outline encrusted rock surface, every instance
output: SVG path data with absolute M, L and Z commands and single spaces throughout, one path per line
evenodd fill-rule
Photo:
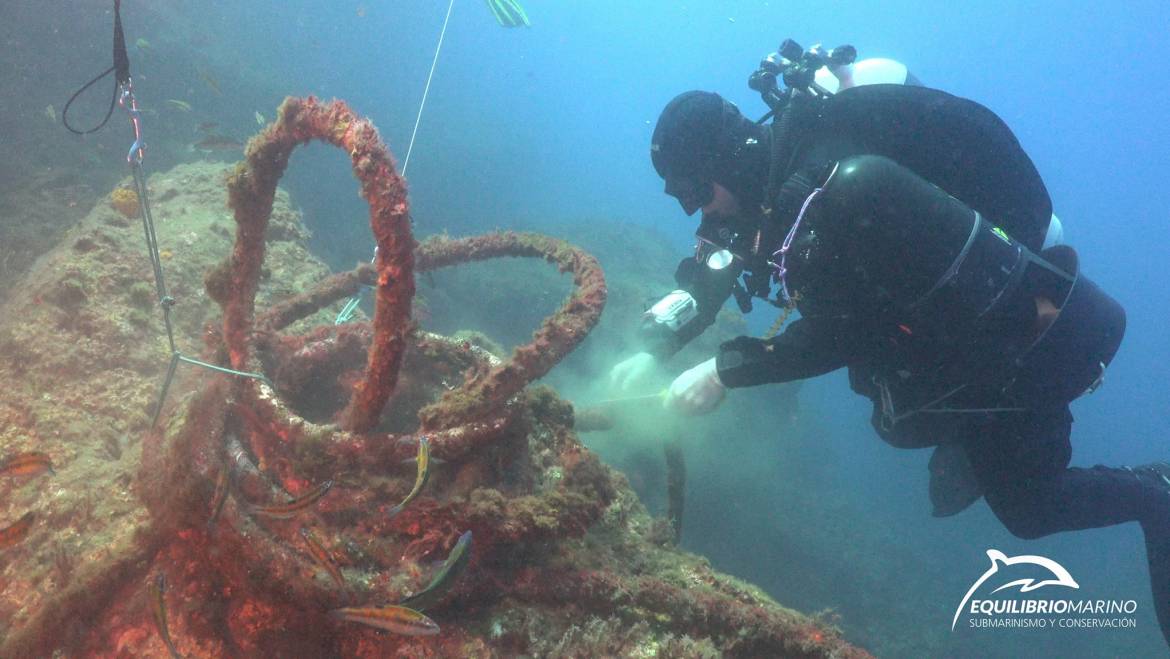
M 471 564 L 445 603 L 428 612 L 444 629 L 437 637 L 413 638 L 337 623 L 325 614 L 342 600 L 299 599 L 279 584 L 308 583 L 303 593 L 325 592 L 311 582 L 328 583 L 324 575 L 284 574 L 304 550 L 289 544 L 265 566 L 242 535 L 218 535 L 202 521 L 209 509 L 201 506 L 186 519 L 158 520 L 135 479 L 142 462 L 142 443 L 170 355 L 161 321 L 140 225 L 102 203 L 33 267 L 0 310 L 0 456 L 33 449 L 51 454 L 57 474 L 0 482 L 0 522 L 6 525 L 31 510 L 37 518 L 25 541 L 0 553 L 0 656 L 166 656 L 153 622 L 146 581 L 160 570 L 167 572 L 170 633 L 183 656 L 839 656 L 867 656 L 843 641 L 831 626 L 781 607 L 757 589 L 716 572 L 701 558 L 670 548 L 669 524 L 649 517 L 622 477 L 599 463 L 574 433 L 572 408 L 547 388 L 531 388 L 509 403 L 514 421 L 490 451 L 436 467 L 424 494 L 398 517 L 376 521 L 378 508 L 360 511 L 344 508 L 358 502 L 364 481 L 371 502 L 401 496 L 413 479 L 412 467 L 376 474 L 366 467 L 338 483 L 343 495 L 324 500 L 319 514 L 335 528 L 370 518 L 349 538 L 378 538 L 377 549 L 402 549 L 399 555 L 374 556 L 340 532 L 327 538 L 341 562 L 352 594 L 413 591 L 427 582 L 426 563 L 450 548 L 452 537 L 473 527 L 477 538 Z M 230 251 L 234 227 L 225 204 L 224 167 L 197 163 L 152 176 L 150 186 L 164 268 L 177 305 L 173 314 L 179 349 L 199 356 L 217 310 L 203 290 L 204 273 Z M 283 193 L 277 193 L 257 309 L 308 288 L 328 273 L 304 248 L 305 230 Z M 160 436 L 172 440 L 204 422 L 209 432 L 223 432 L 222 424 L 206 412 L 222 404 L 209 399 L 208 374 L 183 365 Z M 236 420 L 235 432 L 263 432 L 264 419 Z M 330 324 L 334 314 L 327 310 L 301 321 L 303 328 Z M 407 355 L 407 369 L 428 357 Z M 394 564 L 379 575 L 369 571 L 373 565 Z

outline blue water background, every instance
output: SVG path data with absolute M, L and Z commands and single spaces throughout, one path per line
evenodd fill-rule
M 1129 315 L 1128 335 L 1101 391 L 1074 404 L 1074 464 L 1131 464 L 1170 458 L 1165 417 L 1170 408 L 1167 260 L 1170 87 L 1169 6 L 1164 2 L 809 2 L 524 2 L 534 25 L 529 29 L 501 29 L 479 0 L 456 0 L 408 172 L 418 231 L 468 234 L 509 226 L 549 226 L 598 218 L 656 227 L 685 255 L 694 225 L 662 191 L 646 154 L 658 110 L 675 94 L 693 88 L 719 91 L 754 117 L 765 109 L 745 83 L 749 72 L 784 38 L 856 46 L 861 56 L 888 56 L 905 62 L 924 83 L 979 101 L 998 113 L 1014 131 L 1042 173 L 1084 272 L 1124 303 Z M 807 610 L 830 607 L 843 611 L 846 631 L 872 626 L 884 606 L 915 612 L 900 630 L 907 644 L 885 643 L 888 654 L 914 655 L 919 637 L 944 656 L 1156 656 L 1166 651 L 1152 616 L 1140 530 L 1133 524 L 1024 542 L 1009 535 L 982 503 L 953 519 L 933 520 L 925 500 L 925 452 L 898 451 L 882 444 L 868 427 L 869 404 L 849 393 L 843 373 L 815 380 L 800 392 L 805 416 L 817 419 L 817 441 L 834 460 L 822 466 L 812 492 L 845 505 L 791 513 L 803 523 L 848 512 L 845 522 L 875 535 L 874 548 L 821 546 L 815 556 L 788 554 L 779 539 L 802 531 L 785 526 L 785 501 L 768 500 L 767 470 L 745 466 L 786 460 L 773 442 L 761 441 L 759 453 L 725 456 L 692 482 L 686 546 L 712 556 L 716 566 L 762 583 L 782 602 Z M 447 3 L 440 0 L 198 2 L 169 4 L 173 24 L 136 24 L 128 1 L 128 31 L 160 42 L 199 34 L 208 68 L 233 67 L 289 94 L 344 98 L 373 120 L 400 159 L 404 157 Z M 1139 600 L 1139 629 L 1115 632 L 949 631 L 952 614 L 966 588 L 986 567 L 987 549 L 1052 556 L 1080 578 L 1087 596 Z M 297 159 L 286 181 L 337 268 L 368 258 L 371 246 L 363 208 L 342 157 L 321 148 Z M 903 575 L 919 587 L 866 592 L 833 572 L 839 560 L 841 571 Z M 247 123 L 254 109 L 269 115 L 280 99 L 228 87 L 226 95 L 248 100 L 224 111 Z M 778 563 L 808 561 L 825 574 L 799 586 L 771 578 Z M 726 419 L 727 433 L 784 431 L 763 406 L 758 419 Z M 769 324 L 771 315 L 750 320 L 755 331 Z

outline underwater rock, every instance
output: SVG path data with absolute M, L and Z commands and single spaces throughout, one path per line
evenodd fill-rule
M 109 205 L 127 219 L 139 219 L 139 197 L 137 193 L 134 189 L 127 187 L 119 187 L 112 191 L 109 197 Z M 165 200 L 160 197 L 159 201 Z
M 92 616 L 127 592 L 127 584 L 142 575 L 160 539 L 151 536 L 149 515 L 128 485 L 141 456 L 141 444 L 169 358 L 141 224 L 109 222 L 122 216 L 102 200 L 15 284 L 0 308 L 0 374 L 6 389 L 0 400 L 0 456 L 36 449 L 52 456 L 56 475 L 11 487 L 0 502 L 0 523 L 11 522 L 30 510 L 37 516 L 27 540 L 5 552 L 0 574 L 0 656 L 45 656 L 55 647 L 77 647 L 99 631 L 76 623 L 79 615 Z M 189 355 L 201 354 L 204 327 L 216 309 L 200 288 L 201 273 L 230 249 L 230 239 L 207 229 L 225 217 L 224 165 L 195 163 L 150 176 L 151 189 L 174 191 L 169 200 L 152 204 L 160 246 L 176 253 L 163 267 L 176 302 L 173 313 L 179 347 Z M 261 287 L 260 298 L 264 303 L 280 295 L 276 289 L 297 289 L 327 273 L 327 268 L 308 253 L 303 240 L 272 242 L 268 262 L 281 273 Z M 286 193 L 280 192 L 275 204 L 292 214 Z M 41 648 L 18 653 L 13 648 Z M 197 375 L 184 369 L 183 379 Z
M 0 316 L 1 345 L 28 351 L 17 374 L 12 356 L 0 361 L 0 374 L 18 385 L 0 405 L 0 450 L 50 453 L 58 475 L 27 484 L 0 504 L 8 520 L 33 511 L 37 520 L 26 541 L 8 550 L 0 590 L 0 656 L 93 655 L 155 656 L 167 652 L 146 602 L 148 581 L 156 583 L 157 610 L 166 607 L 166 633 L 183 656 L 480 656 L 559 653 L 563 655 L 864 657 L 833 628 L 778 605 L 756 588 L 715 572 L 700 557 L 652 544 L 653 522 L 623 479 L 583 446 L 572 427 L 572 407 L 547 388 L 524 388 L 584 337 L 606 291 L 588 256 L 560 241 L 516 233 L 437 243 L 431 254 L 462 254 L 481 245 L 508 254 L 520 247 L 577 273 L 582 292 L 541 327 L 535 344 L 502 361 L 468 342 L 418 331 L 405 319 L 371 329 L 334 329 L 335 303 L 365 280 L 400 295 L 392 270 L 402 265 L 381 249 L 377 272 L 334 274 L 328 296 L 313 283 L 326 273 L 297 240 L 271 244 L 234 245 L 211 225 L 223 219 L 223 192 L 208 180 L 223 169 L 193 165 L 152 177 L 150 186 L 165 200 L 155 208 L 161 246 L 175 251 L 165 268 L 177 299 L 175 322 L 180 350 L 241 368 L 264 370 L 277 388 L 184 367 L 160 426 L 147 433 L 148 416 L 170 354 L 157 317 L 145 328 L 124 321 L 140 296 L 126 291 L 151 271 L 133 228 L 109 224 L 105 205 L 96 208 L 76 232 L 110 231 L 114 242 L 79 254 L 68 239 L 29 274 Z M 391 403 L 345 431 L 327 412 L 315 423 L 280 393 L 300 390 L 301 406 L 315 394 L 313 377 L 330 358 L 352 356 L 353 344 L 335 341 L 341 331 L 371 352 L 368 367 L 342 368 L 317 386 L 344 390 L 384 365 L 373 357 L 387 327 L 394 350 L 411 355 L 386 392 Z M 430 564 L 445 557 L 468 529 L 476 537 L 466 569 L 427 613 L 441 629 L 435 636 L 404 636 L 337 621 L 330 611 L 398 602 L 428 587 Z M 288 129 L 302 113 L 324 111 L 347 129 L 330 133 L 343 142 L 356 134 L 377 141 L 342 105 L 286 104 L 266 134 Z M 242 237 L 288 203 L 273 180 L 261 203 L 237 186 L 233 200 Z M 68 275 L 68 262 L 87 274 L 86 303 L 63 325 L 64 308 L 39 302 Z M 217 299 L 227 308 L 223 333 L 205 329 L 214 315 L 211 298 L 198 289 L 204 273 L 229 251 L 248 262 L 217 270 Z M 107 435 L 88 431 L 97 426 L 132 435 L 119 460 L 107 460 Z M 355 171 L 394 170 L 358 149 L 353 156 Z M 279 288 L 308 291 L 274 307 L 264 290 Z M 417 433 L 424 426 L 434 464 L 419 464 Z M 422 479 L 426 488 L 396 516 L 388 513 Z M 274 506 L 292 513 L 271 520 L 252 513 Z M 258 179 L 237 167 L 234 180 L 247 187 Z M 71 561 L 69 550 L 80 536 L 83 560 Z M 299 231 L 279 231 L 268 236 L 301 237 Z M 451 393 L 465 383 L 473 395 Z

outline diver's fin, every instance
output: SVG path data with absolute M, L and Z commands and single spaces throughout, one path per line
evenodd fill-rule
M 958 442 L 948 442 L 936 446 L 929 462 L 930 480 L 929 490 L 933 517 L 945 517 L 954 515 L 966 509 L 982 496 L 982 490 L 977 481 L 972 467 L 964 449 Z

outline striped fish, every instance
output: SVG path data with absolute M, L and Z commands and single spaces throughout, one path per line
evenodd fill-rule
M 300 531 L 312 557 L 329 575 L 339 588 L 345 590 L 345 584 L 344 577 L 339 566 L 333 559 L 330 553 L 318 540 L 309 528 L 301 528 Z
M 429 474 L 430 458 L 429 443 L 426 437 L 420 437 L 418 441 L 417 468 L 416 479 L 412 489 L 403 501 L 391 509 L 388 514 L 391 518 L 396 515 L 417 496 L 427 481 Z
M 37 475 L 47 472 L 55 475 L 51 459 L 47 454 L 39 452 L 26 452 L 9 457 L 0 463 L 0 476 L 7 476 L 11 477 Z
M 165 574 L 161 572 L 150 582 L 151 604 L 153 618 L 160 636 L 173 659 L 182 659 L 182 655 L 177 650 L 170 636 L 167 620 L 167 613 L 165 601 L 165 593 L 167 589 Z
M 440 628 L 434 621 L 418 611 L 398 605 L 390 605 L 376 608 L 360 608 L 352 607 L 333 610 L 331 614 L 335 618 L 349 622 L 354 622 L 408 636 L 429 636 L 439 634 Z
M 446 559 L 429 584 L 421 591 L 403 600 L 400 605 L 421 611 L 431 607 L 438 603 L 458 578 L 471 558 L 472 531 L 468 530 L 462 534 Z
M 226 501 L 227 497 L 229 482 L 229 469 L 227 465 L 223 465 L 219 471 L 211 505 L 211 514 L 207 524 L 209 530 L 214 529 L 216 523 Z
M 17 521 L 11 525 L 0 530 L 0 549 L 6 549 L 22 542 L 27 536 L 35 519 L 35 513 L 29 511 Z
M 333 480 L 329 479 L 311 489 L 303 495 L 282 504 L 259 506 L 252 506 L 253 513 L 278 519 L 290 519 L 306 509 L 312 506 L 328 492 L 333 484 Z

